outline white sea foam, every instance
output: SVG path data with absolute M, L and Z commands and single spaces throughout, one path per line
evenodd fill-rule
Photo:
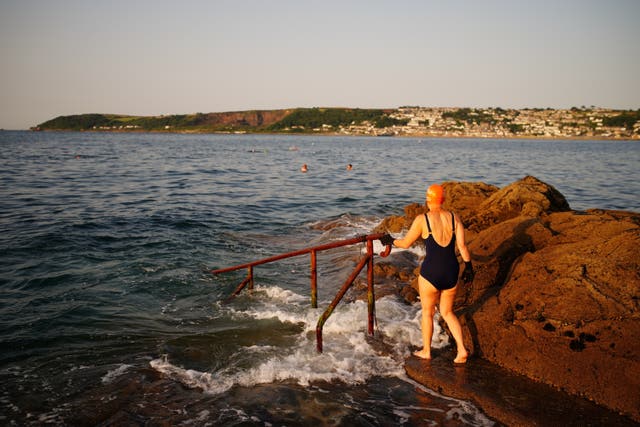
M 101 380 L 103 384 L 107 384 L 111 382 L 116 378 L 120 376 L 125 373 L 128 369 L 132 367 L 132 365 L 124 364 L 121 365 L 113 370 L 108 371 L 102 378 Z
M 380 222 L 382 218 L 368 217 L 354 217 L 348 216 L 345 221 L 347 225 L 359 231 L 364 230 L 369 231 L 375 228 Z
M 428 388 L 405 375 L 403 379 L 417 388 L 428 394 L 435 396 L 439 398 L 448 399 L 452 402 L 448 411 L 446 411 L 446 416 L 448 420 L 456 419 L 457 420 L 462 420 L 465 424 L 473 426 L 480 426 L 487 427 L 494 426 L 495 422 L 490 419 L 478 408 L 470 402 L 444 396 L 437 392 Z M 429 410 L 436 412 L 444 412 L 439 408 L 433 407 Z M 423 408 L 414 408 L 417 409 L 425 409 Z
M 382 341 L 386 350 L 372 343 L 367 333 L 368 315 L 367 303 L 360 301 L 339 305 L 325 323 L 323 330 L 323 353 L 317 353 L 315 331 L 318 320 L 325 308 L 308 309 L 308 299 L 293 292 L 276 287 L 267 290 L 258 286 L 255 291 L 261 293 L 255 304 L 243 310 L 229 307 L 229 314 L 258 320 L 275 318 L 282 322 L 304 324 L 291 347 L 277 348 L 272 345 L 253 345 L 238 349 L 238 355 L 255 354 L 253 365 L 249 367 L 228 366 L 217 372 L 203 372 L 174 365 L 166 356 L 149 362 L 153 368 L 191 387 L 197 387 L 214 394 L 223 393 L 234 385 L 249 386 L 280 381 L 293 381 L 304 386 L 315 381 L 340 381 L 352 384 L 363 383 L 373 376 L 404 377 L 403 360 L 409 353 L 411 346 L 422 346 L 419 321 L 421 315 L 419 304 L 408 306 L 394 297 L 384 297 L 376 302 L 377 327 L 374 340 Z M 433 346 L 437 347 L 447 344 L 446 336 L 435 322 Z
M 308 299 L 305 297 L 289 290 L 281 288 L 277 286 L 257 286 L 256 289 L 257 291 L 264 292 L 268 298 L 276 302 L 287 303 L 291 303 L 306 302 Z
M 373 217 L 353 216 L 349 214 L 344 214 L 339 217 L 331 220 L 325 220 L 315 221 L 307 224 L 309 227 L 321 229 L 325 229 L 327 233 L 331 234 L 338 230 L 340 231 L 336 234 L 350 233 L 354 235 L 360 234 L 364 231 L 369 232 L 377 226 L 382 219 L 377 217 Z
M 363 234 L 363 230 L 368 234 L 380 224 L 383 218 L 344 215 L 332 222 L 339 224 L 339 227 L 327 229 L 323 235 L 324 239 L 335 240 L 340 240 L 355 237 Z M 423 246 L 418 245 L 405 249 L 394 247 L 392 252 L 399 252 L 408 251 L 420 258 L 425 256 L 425 250 Z M 373 240 L 373 251 L 378 254 L 385 250 L 385 246 L 381 244 L 379 240 Z M 399 238 L 403 237 L 404 233 L 390 233 L 395 238 Z M 366 246 L 363 245 L 361 249 L 362 254 L 367 252 Z M 318 227 L 322 222 L 316 222 L 309 225 Z
M 417 245 L 409 248 L 405 249 L 394 247 L 392 249 L 392 253 L 404 252 L 405 251 L 412 253 L 419 258 L 425 257 L 425 249 L 423 245 Z M 386 249 L 386 246 L 382 245 L 379 240 L 375 240 L 373 247 L 374 253 L 378 254 L 382 252 Z M 396 239 L 404 237 L 400 234 L 396 235 L 391 234 Z M 362 248 L 362 253 L 366 253 L 366 248 Z

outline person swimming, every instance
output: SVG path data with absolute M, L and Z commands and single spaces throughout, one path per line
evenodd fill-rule
M 301 166 L 300 171 L 304 173 L 308 171 L 308 167 L 306 163 Z

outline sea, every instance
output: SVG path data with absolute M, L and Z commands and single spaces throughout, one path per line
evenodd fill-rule
M 427 186 L 446 181 L 484 182 L 501 188 L 530 174 L 553 186 L 565 196 L 572 209 L 640 210 L 640 144 L 636 141 L 407 138 L 285 135 L 52 132 L 1 131 L 0 142 L 0 425 L 70 425 L 281 426 L 494 425 L 493 421 L 471 402 L 448 397 L 408 379 L 403 366 L 412 349 L 420 347 L 419 304 L 409 305 L 393 294 L 377 300 L 374 336 L 367 334 L 367 302 L 346 296 L 323 325 L 323 353 L 316 351 L 316 324 L 367 248 L 361 243 L 318 253 L 318 308 L 310 303 L 310 260 L 308 254 L 254 267 L 254 288 L 229 297 L 247 274 L 246 269 L 215 275 L 210 271 L 368 234 L 385 216 L 402 214 L 405 204 L 422 203 Z M 436 324 L 434 347 L 445 348 L 450 342 Z M 367 282 L 364 271 L 356 282 Z

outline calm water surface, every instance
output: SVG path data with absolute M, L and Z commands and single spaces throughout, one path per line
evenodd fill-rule
M 422 425 L 449 423 L 456 425 L 488 425 L 492 422 L 468 402 L 447 398 L 416 384 L 404 376 L 403 361 L 412 346 L 420 346 L 418 309 L 386 296 L 378 303 L 376 339 L 366 337 L 366 306 L 359 302 L 341 305 L 325 325 L 325 353 L 316 354 L 314 333 L 317 319 L 349 274 L 362 248 L 353 246 L 319 256 L 320 309 L 309 309 L 308 258 L 296 258 L 257 268 L 257 290 L 228 304 L 221 304 L 243 278 L 241 272 L 212 277 L 206 270 L 242 263 L 304 247 L 367 233 L 385 216 L 400 213 L 405 204 L 422 201 L 428 184 L 443 181 L 480 181 L 502 187 L 530 174 L 556 187 L 576 210 L 595 208 L 639 211 L 640 186 L 637 177 L 640 155 L 638 142 L 588 141 L 462 140 L 228 135 L 193 135 L 0 132 L 0 425 L 95 425 L 101 422 L 135 424 L 166 422 L 175 425 L 308 425 Z M 446 346 L 446 337 L 440 332 L 435 345 Z M 310 165 L 308 174 L 298 172 L 302 163 Z

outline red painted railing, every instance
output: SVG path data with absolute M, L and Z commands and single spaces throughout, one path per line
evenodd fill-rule
M 328 307 L 318 321 L 316 328 L 317 350 L 322 353 L 322 332 L 323 326 L 326 321 L 364 267 L 367 266 L 368 302 L 368 331 L 369 335 L 374 335 L 374 323 L 375 307 L 373 261 L 374 254 L 373 249 L 373 241 L 381 238 L 384 234 L 378 233 L 353 238 L 282 254 L 235 266 L 209 271 L 213 274 L 218 274 L 246 268 L 248 272 L 247 276 L 238 286 L 229 298 L 235 297 L 249 284 L 249 289 L 253 289 L 254 280 L 253 267 L 259 265 L 306 254 L 310 254 L 311 292 L 311 304 L 313 308 L 317 308 L 317 274 L 316 261 L 318 252 L 344 246 L 366 242 L 368 252 L 362 258 Z M 387 246 L 384 252 L 378 254 L 383 257 L 388 256 L 391 250 L 391 246 Z

